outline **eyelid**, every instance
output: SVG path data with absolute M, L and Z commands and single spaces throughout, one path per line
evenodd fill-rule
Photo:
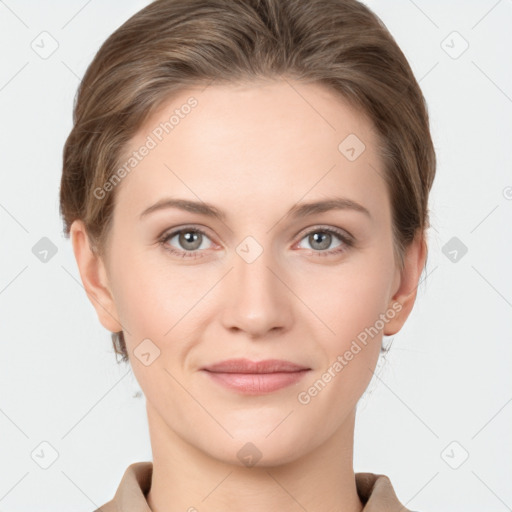
M 312 232 L 319 231 L 325 231 L 336 234 L 338 236 L 348 240 L 352 243 L 355 243 L 355 238 L 351 233 L 344 229 L 335 226 L 323 224 L 314 224 L 305 228 L 298 233 L 294 238 L 299 237 L 299 242 L 305 236 Z
M 315 224 L 304 228 L 297 234 L 293 236 L 292 241 L 298 237 L 299 242 L 307 235 L 316 230 L 320 231 L 323 230 L 335 234 L 343 239 L 346 239 L 352 243 L 355 243 L 355 239 L 351 233 L 344 229 L 329 225 Z M 162 231 L 157 237 L 159 241 L 166 238 L 171 238 L 177 234 L 188 229 L 192 231 L 196 231 L 208 237 L 213 242 L 212 237 L 209 233 L 209 228 L 200 224 L 188 224 L 190 225 L 177 226 L 172 228 L 168 228 Z
M 199 224 L 187 224 L 189 225 L 177 226 L 171 228 L 167 228 L 160 233 L 157 237 L 158 240 L 161 240 L 163 238 L 169 237 L 172 235 L 174 236 L 179 233 L 187 230 L 199 232 L 207 236 L 211 239 L 213 237 L 209 234 L 210 230 L 206 226 Z
M 298 236 L 298 240 L 295 245 L 299 244 L 305 237 L 315 232 L 322 232 L 331 234 L 338 238 L 341 243 L 340 246 L 333 249 L 316 251 L 315 249 L 305 250 L 316 258 L 329 257 L 335 257 L 345 253 L 355 246 L 355 239 L 351 234 L 340 228 L 332 226 L 310 226 L 301 232 Z M 211 238 L 206 231 L 196 226 L 186 226 L 173 228 L 166 230 L 158 240 L 158 244 L 166 251 L 174 257 L 190 260 L 206 257 L 207 249 L 188 251 L 181 249 L 177 249 L 172 246 L 168 245 L 168 241 L 182 232 L 193 231 L 200 233 L 211 240 Z

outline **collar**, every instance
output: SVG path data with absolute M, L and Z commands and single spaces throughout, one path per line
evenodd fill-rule
M 133 463 L 126 469 L 113 499 L 93 512 L 151 512 L 146 500 L 146 496 L 149 491 L 151 484 L 153 465 L 151 461 Z M 390 480 L 386 475 L 365 472 L 355 474 L 357 492 L 364 505 L 363 512 L 412 512 L 401 504 L 396 495 Z

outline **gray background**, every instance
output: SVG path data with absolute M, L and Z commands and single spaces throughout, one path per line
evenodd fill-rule
M 376 0 L 365 2 L 381 17 L 408 58 L 427 100 L 438 161 L 437 175 L 431 198 L 430 252 L 415 308 L 403 330 L 392 339 L 392 351 L 379 362 L 379 369 L 359 404 L 355 438 L 354 470 L 388 474 L 401 501 L 413 511 L 512 511 L 512 458 L 511 427 L 512 297 L 512 158 L 510 153 L 512 129 L 511 0 L 453 1 Z M 1 150 L 0 225 L 1 244 L 0 287 L 0 511 L 90 511 L 111 499 L 128 464 L 151 458 L 144 399 L 129 367 L 116 364 L 108 332 L 100 325 L 82 287 L 70 243 L 61 234 L 58 199 L 63 144 L 71 128 L 73 98 L 80 79 L 103 40 L 148 1 L 51 0 L 47 2 L 0 0 L 0 146 Z M 42 261 L 41 247 L 49 246 L 46 236 L 56 248 Z

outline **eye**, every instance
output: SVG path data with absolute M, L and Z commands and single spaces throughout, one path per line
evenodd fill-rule
M 202 230 L 195 227 L 186 227 L 178 230 L 174 230 L 163 235 L 159 240 L 164 249 L 177 256 L 184 258 L 195 258 L 204 256 L 201 253 L 212 247 L 204 242 L 210 240 L 207 234 Z M 337 254 L 345 251 L 354 245 L 352 237 L 343 231 L 332 227 L 318 227 L 309 231 L 301 239 L 301 241 L 306 239 L 312 248 L 311 250 L 318 256 L 327 256 Z M 340 243 L 333 249 L 326 250 L 337 237 Z M 177 246 L 170 243 L 175 238 Z
M 321 256 L 326 256 L 340 253 L 346 251 L 349 247 L 353 246 L 353 241 L 351 237 L 341 230 L 330 227 L 318 227 L 309 231 L 301 240 L 306 239 L 312 248 L 314 252 Z M 329 250 L 324 250 L 330 247 L 333 241 L 333 237 L 338 239 L 341 243 L 333 249 Z
M 165 234 L 160 238 L 159 243 L 167 250 L 173 254 L 182 257 L 201 257 L 200 252 L 211 247 L 209 246 L 204 246 L 203 242 L 207 239 L 209 239 L 205 232 L 197 228 L 189 228 L 185 227 Z M 168 244 L 175 238 L 178 245 L 178 248 Z

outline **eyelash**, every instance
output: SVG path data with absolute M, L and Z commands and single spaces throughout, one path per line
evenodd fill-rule
M 325 251 L 320 251 L 310 250 L 322 257 L 335 255 L 343 252 L 354 245 L 353 240 L 342 231 L 331 227 L 317 227 L 303 234 L 300 240 L 301 240 L 313 233 L 328 233 L 337 236 L 343 244 L 337 248 Z M 179 257 L 186 258 L 195 258 L 202 257 L 201 250 L 188 251 L 182 250 L 177 250 L 167 245 L 168 241 L 178 234 L 185 232 L 191 232 L 198 233 L 208 238 L 208 235 L 202 230 L 193 226 L 187 227 L 167 233 L 161 236 L 158 241 L 161 246 L 167 251 Z

